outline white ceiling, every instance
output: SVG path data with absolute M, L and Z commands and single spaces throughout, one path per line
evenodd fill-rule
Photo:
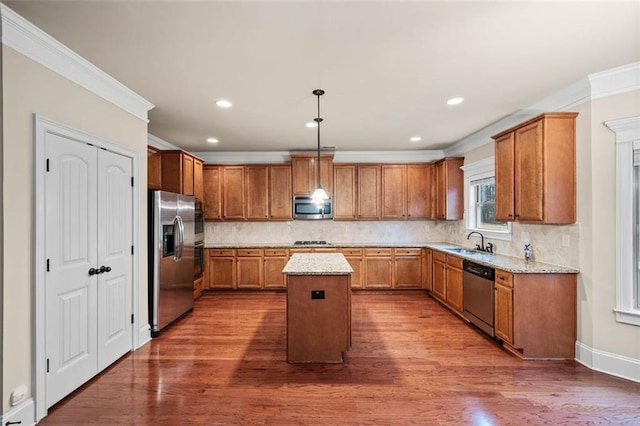
M 304 126 L 316 116 L 316 98 L 311 92 L 318 87 L 327 91 L 321 99 L 322 145 L 336 146 L 338 150 L 421 150 L 442 149 L 496 121 L 539 100 L 593 73 L 640 61 L 640 1 L 615 2 L 520 2 L 382 1 L 374 2 L 306 1 L 302 2 L 124 1 L 4 1 L 7 6 L 151 102 L 149 133 L 190 151 L 269 151 L 311 149 L 316 147 L 316 131 Z M 215 99 L 231 99 L 233 107 L 225 111 L 215 106 Z M 466 101 L 457 107 L 447 106 L 446 100 L 461 95 Z M 208 136 L 221 140 L 216 146 L 205 142 Z M 421 142 L 409 142 L 411 136 L 422 136 Z

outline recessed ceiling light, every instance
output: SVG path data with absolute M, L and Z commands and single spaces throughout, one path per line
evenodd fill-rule
M 412 142 L 416 142 L 421 141 L 421 137 L 417 136 L 413 136 L 415 137 L 411 137 L 410 140 Z
M 215 144 L 219 142 L 218 139 L 211 137 L 209 138 L 208 138 L 205 140 L 209 143 Z
M 308 122 L 304 125 L 308 128 L 315 128 L 317 127 L 317 123 L 315 122 Z
M 461 104 L 464 100 L 464 98 L 462 97 L 456 97 L 449 99 L 447 102 L 448 105 L 456 105 Z
M 223 99 L 216 101 L 216 105 L 222 108 L 229 108 L 233 105 L 232 104 L 230 101 Z

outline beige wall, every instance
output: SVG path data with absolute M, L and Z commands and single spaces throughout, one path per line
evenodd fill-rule
M 2 125 L 3 121 L 3 97 L 0 96 L 0 241 L 4 241 L 3 233 L 4 225 L 3 216 L 4 218 L 4 193 L 3 152 L 4 150 Z M 3 284 L 4 274 L 0 272 L 0 319 L 2 319 L 2 324 L 5 324 L 4 317 L 3 301 L 4 299 L 4 286 Z M 0 383 L 4 383 L 3 378 L 3 373 L 5 369 L 3 351 L 4 344 L 0 344 Z M 0 271 L 4 270 L 3 264 L 4 262 L 3 250 L 4 244 L 0 244 Z M 0 43 L 0 71 L 2 70 L 2 57 L 3 45 Z M 0 386 L 0 401 L 4 401 L 4 394 L 2 386 Z M 3 92 L 1 90 L 3 81 L 2 72 L 0 72 L 0 94 Z M 0 342 L 3 342 L 3 327 L 0 327 Z
M 616 296 L 616 213 L 615 205 L 616 183 L 615 150 L 615 134 L 603 126 L 604 121 L 640 115 L 640 90 L 591 101 L 590 109 L 590 127 L 591 143 L 587 147 L 580 145 L 579 150 L 588 149 L 588 153 L 581 154 L 581 160 L 578 184 L 579 203 L 578 218 L 581 225 L 581 235 L 584 240 L 580 247 L 580 257 L 581 271 L 579 282 L 584 291 L 584 299 L 579 300 L 580 321 L 582 326 L 578 339 L 582 342 L 598 350 L 640 360 L 640 327 L 616 322 L 614 312 Z
M 139 234 L 137 244 L 139 253 L 146 253 L 146 159 L 147 125 L 148 124 L 5 46 L 2 52 L 2 85 L 4 153 L 2 158 L 4 186 L 3 201 L 12 208 L 3 210 L 2 220 L 5 231 L 2 240 L 4 249 L 2 277 L 3 285 L 3 348 L 2 409 L 5 414 L 9 409 L 9 397 L 12 390 L 22 384 L 26 385 L 32 394 L 33 319 L 32 302 L 33 277 L 34 199 L 33 165 L 34 161 L 33 139 L 34 113 L 100 137 L 138 153 L 139 163 Z M 146 319 L 146 257 L 141 255 L 138 276 L 140 304 L 140 314 Z

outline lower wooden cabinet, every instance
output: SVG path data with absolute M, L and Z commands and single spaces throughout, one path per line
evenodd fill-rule
M 194 283 L 193 292 L 194 300 L 201 296 L 203 290 L 204 282 L 204 278 L 201 274 L 201 276 L 195 279 L 194 278 Z
M 207 288 L 212 289 L 232 289 L 236 288 L 236 264 L 235 249 L 208 249 L 209 254 L 206 266 L 209 280 Z
M 526 359 L 574 359 L 577 330 L 576 298 L 577 294 L 577 274 L 533 274 L 523 273 L 513 274 L 496 268 L 495 279 L 495 335 L 503 341 L 503 346 L 515 354 Z
M 432 282 L 433 288 L 432 293 L 435 297 L 444 302 L 446 299 L 446 288 L 447 290 L 446 281 L 446 254 L 438 251 L 433 251 L 432 276 Z
M 263 266 L 264 272 L 264 289 L 286 289 L 286 277 L 282 272 L 289 258 L 288 253 L 288 249 L 284 248 L 275 248 L 271 249 L 265 249 L 264 252 Z
M 363 279 L 364 275 L 363 249 L 359 248 L 344 248 L 339 250 L 345 257 L 354 271 L 351 277 L 351 289 L 359 289 L 364 288 L 364 283 Z
M 446 303 L 452 308 L 459 313 L 463 313 L 463 281 L 462 258 L 451 255 L 447 255 L 446 284 Z
M 433 292 L 433 277 L 432 273 L 433 267 L 433 249 L 427 248 L 423 250 L 423 260 L 422 258 L 423 266 L 423 277 L 422 288 L 428 291 Z
M 237 249 L 236 268 L 237 266 L 236 285 L 237 289 L 261 289 L 264 285 L 264 280 L 263 261 L 264 251 L 261 249 Z
M 418 248 L 394 248 L 394 274 L 393 287 L 400 289 L 418 289 L 422 288 L 422 271 L 423 267 L 422 262 L 422 249 Z
M 365 287 L 371 289 L 391 289 L 392 287 L 393 272 L 392 265 L 392 249 L 388 248 L 367 248 L 365 251 L 365 255 L 364 259 L 365 263 Z

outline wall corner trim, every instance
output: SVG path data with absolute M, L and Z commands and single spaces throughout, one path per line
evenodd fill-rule
M 631 358 L 600 350 L 593 348 L 579 341 L 576 341 L 575 349 L 576 355 L 576 361 L 593 370 L 629 380 L 640 383 L 640 360 Z
M 23 18 L 5 5 L 0 3 L 0 30 L 3 44 L 86 89 L 142 120 L 148 123 L 148 112 L 155 106 L 94 65 L 58 41 Z

